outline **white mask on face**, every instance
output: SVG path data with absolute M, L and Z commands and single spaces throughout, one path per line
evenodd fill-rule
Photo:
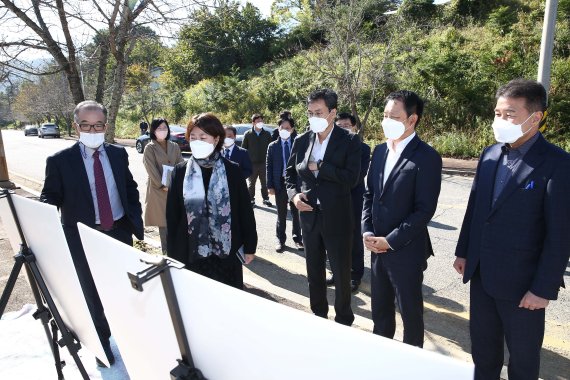
M 255 127 L 258 131 L 262 129 L 264 125 L 264 123 L 263 122 L 259 122 L 255 124 Z
M 492 126 L 494 133 L 495 138 L 497 142 L 502 143 L 506 143 L 511 144 L 515 142 L 519 139 L 531 129 L 524 132 L 522 130 L 522 125 L 526 123 L 534 114 L 533 112 L 523 123 L 517 125 L 508 121 L 500 118 L 496 118 L 493 122 Z
M 287 130 L 282 129 L 280 130 L 279 131 L 279 136 L 284 140 L 286 140 L 290 138 L 291 134 L 291 132 Z
M 213 152 L 215 148 L 214 144 L 199 140 L 194 140 L 189 143 L 192 155 L 197 159 L 203 159 L 208 157 Z
M 383 118 L 382 123 L 383 132 L 387 139 L 394 140 L 398 139 L 405 133 L 406 129 L 404 123 L 390 118 Z
M 156 130 L 155 133 L 156 138 L 161 141 L 166 139 L 167 135 L 168 135 L 168 131 L 166 130 Z
M 105 134 L 104 132 L 100 133 L 94 133 L 80 132 L 80 134 L 79 141 L 89 148 L 96 149 L 104 143 L 105 139 Z
M 227 136 L 224 140 L 224 146 L 227 148 L 231 147 L 235 142 L 235 139 L 231 138 L 227 138 Z
M 309 119 L 310 129 L 315 133 L 321 133 L 325 131 L 329 124 L 326 118 L 316 117 L 310 117 Z

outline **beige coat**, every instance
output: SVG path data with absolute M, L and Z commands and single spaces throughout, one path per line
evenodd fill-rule
M 152 141 L 146 145 L 143 156 L 143 163 L 148 174 L 147 188 L 145 204 L 145 213 L 144 218 L 145 226 L 151 226 L 166 227 L 166 220 L 165 216 L 167 192 L 162 189 L 162 179 L 163 165 L 175 166 L 178 163 L 183 161 L 180 149 L 176 143 L 168 141 L 166 152 L 156 141 Z

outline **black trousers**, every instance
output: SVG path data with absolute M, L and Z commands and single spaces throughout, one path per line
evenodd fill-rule
M 314 225 L 310 228 L 302 228 L 303 241 L 305 248 L 307 273 L 309 285 L 311 311 L 316 315 L 324 318 L 328 317 L 328 308 L 326 278 L 326 255 L 328 255 L 335 282 L 335 322 L 350 326 L 354 320 L 354 316 L 351 305 L 350 268 L 351 264 L 350 249 L 352 242 L 352 233 L 341 234 L 328 232 L 323 227 L 323 215 L 319 209 L 314 209 Z
M 99 296 L 83 249 L 77 228 L 69 227 L 64 227 L 64 230 L 74 264 L 85 299 L 96 329 L 100 339 L 103 344 L 107 344 L 111 334 L 110 328 L 104 313 L 104 309 Z M 102 232 L 107 235 L 130 246 L 133 245 L 132 233 L 124 228 L 119 227 L 110 231 Z
M 401 315 L 404 327 L 404 333 L 403 342 L 418 347 L 423 347 L 424 335 L 423 306 L 422 284 L 423 278 L 423 268 L 419 265 L 410 265 L 406 262 L 395 266 L 392 259 L 388 266 L 382 255 L 372 253 L 371 266 L 372 273 L 371 278 L 372 317 L 374 324 L 373 333 L 392 339 L 396 331 L 395 310 L 395 301 L 397 302 Z
M 353 190 L 351 194 L 353 206 L 354 220 L 355 221 L 353 230 L 352 255 L 352 262 L 351 279 L 357 283 L 360 283 L 364 273 L 364 247 L 361 226 L 360 220 L 361 221 L 363 205 L 363 191 L 357 191 Z
M 261 192 L 263 200 L 268 200 L 269 196 L 266 184 L 266 166 L 265 162 L 261 163 L 252 163 L 252 173 L 248 180 L 248 190 L 250 195 L 250 199 L 253 201 L 255 197 L 255 188 L 258 176 L 260 181 L 261 187 Z
M 539 379 L 540 353 L 543 341 L 545 324 L 545 309 L 531 310 L 518 307 L 520 300 L 499 300 L 492 297 L 486 292 L 482 284 L 478 269 L 470 281 L 470 332 L 472 344 L 472 355 L 475 366 L 475 380 L 499 380 L 504 359 L 504 340 L 509 351 L 508 375 L 509 379 L 514 380 Z
M 286 238 L 286 225 L 288 206 L 290 210 L 292 219 L 292 235 L 293 241 L 298 243 L 302 242 L 301 230 L 299 220 L 299 212 L 292 202 L 288 202 L 288 197 L 283 178 L 281 180 L 281 189 L 275 193 L 275 197 L 277 212 L 276 235 L 277 240 L 282 244 L 285 244 Z

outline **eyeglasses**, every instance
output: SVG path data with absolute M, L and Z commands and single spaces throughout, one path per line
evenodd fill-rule
M 101 132 L 105 130 L 106 124 L 100 124 L 102 123 L 94 124 L 90 124 L 80 123 L 82 124 L 78 124 L 79 128 L 80 131 L 85 132 L 90 132 L 92 128 L 93 129 L 97 132 Z
M 307 112 L 307 116 L 310 118 L 312 117 L 323 118 L 327 118 L 330 114 L 333 111 L 330 111 L 326 116 L 321 112 L 311 113 L 313 112 Z

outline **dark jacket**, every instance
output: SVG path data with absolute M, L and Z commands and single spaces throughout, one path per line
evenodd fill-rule
M 384 185 L 383 181 L 385 162 L 389 151 L 386 143 L 376 146 L 373 153 L 367 179 L 367 183 L 362 214 L 362 233 L 371 232 L 376 236 L 385 237 L 392 249 L 380 256 L 388 266 L 393 264 L 400 265 L 417 265 L 425 267 L 426 260 L 433 252 L 427 226 L 435 212 L 441 186 L 442 159 L 438 153 L 416 135 L 406 146 Z
M 277 141 L 280 137 L 279 132 L 279 128 L 275 128 L 272 133 L 271 136 L 272 143 L 273 141 Z M 294 129 L 290 137 L 292 141 L 297 137 L 297 133 L 296 129 Z
M 492 201 L 496 171 L 501 157 L 501 144 L 495 144 L 485 149 L 480 158 L 455 254 L 466 259 L 463 282 L 469 281 L 479 266 L 482 284 L 486 292 L 494 298 L 519 301 L 529 289 L 536 296 L 552 300 L 556 299 L 570 255 L 570 203 L 568 199 L 570 192 L 570 155 L 539 136 L 525 156 L 493 206 Z
M 281 138 L 271 143 L 268 148 L 266 162 L 266 170 L 267 186 L 269 189 L 273 189 L 277 192 L 281 191 L 282 184 L 281 181 L 284 172 L 283 151 L 283 146 Z M 289 140 L 290 148 L 292 151 L 292 146 L 294 142 L 293 134 Z
M 321 211 L 326 224 L 323 229 L 332 233 L 346 233 L 346 225 L 353 226 L 353 217 L 351 195 L 351 190 L 356 184 L 360 174 L 361 142 L 357 135 L 352 134 L 334 125 L 318 176 L 316 178 L 312 171 L 308 169 L 308 164 L 316 134 L 310 131 L 300 135 L 295 140 L 286 170 L 286 184 L 289 200 L 292 200 L 297 193 L 302 192 L 308 196 L 308 202 L 313 208 L 317 208 L 317 198 L 319 199 Z M 303 229 L 309 231 L 314 225 L 314 212 L 300 212 L 300 217 Z
M 256 224 L 245 180 L 239 166 L 235 163 L 222 158 L 225 167 L 230 195 L 231 219 L 231 250 L 228 255 L 235 255 L 236 251 L 243 245 L 245 254 L 255 254 L 258 239 L 256 229 Z M 166 209 L 167 229 L 167 246 L 168 256 L 184 263 L 192 263 L 196 257 L 189 253 L 190 239 L 195 238 L 187 233 L 188 224 L 183 196 L 183 183 L 187 165 L 186 161 L 176 165 L 172 175 L 171 182 L 168 193 Z
M 271 134 L 263 128 L 258 136 L 253 127 L 251 129 L 245 132 L 242 144 L 242 148 L 246 149 L 248 152 L 252 163 L 255 164 L 265 163 L 266 155 L 268 146 L 271 141 Z
M 230 156 L 230 161 L 237 163 L 242 171 L 244 178 L 246 179 L 250 177 L 252 173 L 252 164 L 248 152 L 244 149 L 236 145 L 234 145 L 233 149 Z M 224 155 L 225 157 L 225 152 Z
M 72 146 L 57 153 L 47 158 L 46 165 L 46 176 L 40 197 L 40 201 L 57 206 L 61 211 L 61 217 L 64 230 L 71 229 L 77 234 L 77 223 L 80 222 L 90 227 L 95 227 L 95 211 L 89 182 L 78 142 Z M 104 147 L 112 168 L 114 178 L 125 214 L 128 218 L 131 232 L 141 241 L 144 237 L 144 233 L 142 217 L 142 212 L 137 185 L 129 169 L 128 154 L 124 148 L 104 143 Z

